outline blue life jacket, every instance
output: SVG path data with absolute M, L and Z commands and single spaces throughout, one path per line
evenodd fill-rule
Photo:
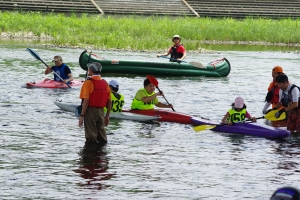
M 58 74 L 63 80 L 68 79 L 69 79 L 69 78 L 68 74 L 65 74 L 65 69 L 67 65 L 63 63 L 61 66 L 57 67 L 58 66 L 53 66 L 52 69 L 55 73 L 54 74 L 54 80 L 57 81 L 62 82 L 62 80 L 55 74 Z M 70 83 L 69 81 L 68 84 Z

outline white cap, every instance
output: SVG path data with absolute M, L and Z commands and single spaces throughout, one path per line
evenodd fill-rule
M 115 80 L 111 80 L 109 83 L 109 85 L 115 88 L 118 88 L 119 87 L 119 83 Z
M 174 35 L 173 38 L 180 38 L 180 36 L 178 35 Z
M 243 108 L 244 106 L 244 99 L 241 97 L 237 97 L 235 100 L 234 107 L 237 108 Z

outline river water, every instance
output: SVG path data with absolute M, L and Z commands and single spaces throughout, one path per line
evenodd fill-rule
M 83 49 L 50 48 L 2 42 L 0 46 L 0 74 L 2 78 L 0 89 L 1 95 L 0 103 L 1 155 L 0 163 L 1 195 L 3 199 L 176 199 L 268 199 L 277 188 L 284 186 L 292 186 L 299 187 L 300 163 L 300 137 L 295 135 L 281 141 L 235 134 L 219 133 L 207 130 L 196 133 L 190 125 L 163 122 L 158 124 L 141 123 L 132 121 L 112 120 L 107 128 L 109 143 L 103 148 L 85 144 L 84 129 L 77 127 L 78 122 L 73 113 L 65 112 L 57 108 L 53 102 L 57 100 L 68 102 L 79 103 L 79 88 L 61 90 L 53 89 L 28 89 L 20 87 L 26 82 L 50 78 L 54 75 L 43 75 L 45 67 L 40 61 L 34 59 L 25 49 L 29 47 L 35 50 L 45 62 L 50 63 L 54 55 L 60 54 L 71 69 L 75 77 L 85 73 L 78 65 L 78 58 Z M 230 61 L 232 70 L 228 77 L 220 78 L 192 77 L 158 77 L 159 87 L 163 90 L 168 101 L 173 104 L 176 111 L 217 120 L 221 119 L 237 96 L 243 96 L 249 112 L 256 117 L 260 117 L 267 88 L 271 79 L 271 70 L 276 65 L 281 65 L 292 82 L 300 85 L 299 56 L 295 51 L 219 51 L 213 54 L 189 54 L 186 60 L 206 63 L 224 57 Z M 117 79 L 120 83 L 120 91 L 124 94 L 126 102 L 124 108 L 129 108 L 136 91 L 141 88 L 145 77 L 135 76 L 116 76 L 102 74 L 106 80 Z M 109 51 L 92 51 L 108 59 L 116 59 L 168 61 L 156 58 L 154 53 L 140 53 Z M 257 123 L 267 123 L 263 119 Z

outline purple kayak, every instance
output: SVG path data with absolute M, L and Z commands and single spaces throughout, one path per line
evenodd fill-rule
M 250 122 L 246 123 L 236 123 L 230 126 L 228 125 L 224 125 L 208 120 L 193 117 L 191 120 L 197 125 L 216 125 L 216 127 L 211 129 L 211 130 L 221 132 L 231 133 L 235 133 L 249 135 L 253 136 L 269 138 L 276 139 L 281 139 L 289 136 L 290 132 L 287 130 L 285 130 L 277 128 L 262 124 Z

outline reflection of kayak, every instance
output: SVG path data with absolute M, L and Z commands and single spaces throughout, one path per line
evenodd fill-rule
M 191 120 L 192 116 L 187 115 L 182 113 L 176 112 L 169 110 L 158 109 L 155 109 L 151 110 L 123 110 L 123 112 L 129 112 L 139 114 L 147 115 L 152 116 L 157 116 L 155 115 L 161 116 L 161 119 L 158 121 L 169 122 L 173 122 L 187 124 L 193 124 L 193 122 Z
M 291 134 L 290 133 L 289 131 L 273 127 L 266 125 L 255 123 L 250 122 L 248 123 L 236 123 L 231 126 L 227 125 L 221 125 L 218 123 L 207 120 L 197 118 L 193 118 L 191 119 L 195 124 L 200 125 L 216 125 L 216 127 L 210 130 L 221 132 L 232 133 L 236 133 L 255 136 L 262 137 L 277 139 L 279 139 L 287 137 Z
M 157 115 L 155 116 L 150 116 L 138 114 L 123 112 L 119 113 L 115 113 L 111 112 L 110 114 L 110 118 L 121 119 L 126 120 L 141 121 L 148 121 L 159 120 L 161 117 Z M 76 108 L 80 105 L 76 104 L 68 103 L 63 103 L 58 101 L 54 101 L 54 104 L 58 106 L 61 109 L 66 111 L 73 112 L 75 116 L 75 113 Z
M 33 82 L 29 82 L 27 83 L 22 87 L 29 88 L 68 88 L 68 87 L 65 83 L 56 81 L 49 79 L 46 79 L 37 81 Z M 80 80 L 74 80 L 70 82 L 72 83 L 68 85 L 71 87 L 75 87 L 80 86 L 82 85 L 84 81 Z
M 195 62 L 189 62 L 191 63 L 183 62 L 179 63 L 175 62 L 158 62 L 152 61 L 130 60 L 103 60 L 98 56 L 94 54 L 90 55 L 87 51 L 83 51 L 79 58 L 79 63 L 82 69 L 87 70 L 87 63 L 92 62 L 97 62 L 101 64 L 102 68 L 101 73 L 108 73 L 127 74 L 148 75 L 146 74 L 165 76 L 196 76 L 219 77 L 224 77 L 229 75 L 231 69 L 229 61 L 225 58 L 218 59 L 213 61 L 202 67 L 196 66 Z

